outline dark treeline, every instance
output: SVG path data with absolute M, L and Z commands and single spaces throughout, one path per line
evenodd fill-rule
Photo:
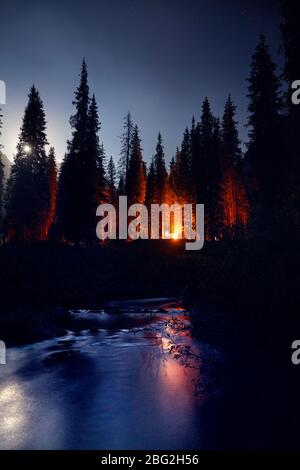
M 67 145 L 67 151 L 58 172 L 53 147 L 47 154 L 46 118 L 41 98 L 35 86 L 30 90 L 10 178 L 4 191 L 3 166 L 0 162 L 0 206 L 5 208 L 2 224 L 5 235 L 9 241 L 56 240 L 91 243 L 96 241 L 96 207 L 105 201 L 116 205 L 118 195 L 128 195 L 128 203 L 145 203 L 148 207 L 153 203 L 203 203 L 205 207 L 206 238 L 211 241 L 244 236 L 269 229 L 273 230 L 283 224 L 299 226 L 300 177 L 298 147 L 296 139 L 300 118 L 300 108 L 291 104 L 290 94 L 283 94 L 282 85 L 300 78 L 300 35 L 296 20 L 299 7 L 292 0 L 281 1 L 282 17 L 282 46 L 285 56 L 285 67 L 281 77 L 277 72 L 265 39 L 262 35 L 252 57 L 248 82 L 248 116 L 249 139 L 246 152 L 242 154 L 235 117 L 236 108 L 229 94 L 221 120 L 212 114 L 208 97 L 204 100 L 198 122 L 194 117 L 184 132 L 182 141 L 167 169 L 162 135 L 159 131 L 153 158 L 147 167 L 144 159 L 139 127 L 133 122 L 130 112 L 124 119 L 124 129 L 121 139 L 121 153 L 117 169 L 111 156 L 108 160 L 99 137 L 101 125 L 95 96 L 90 94 L 87 67 L 83 60 L 79 83 L 73 103 L 75 111 L 70 120 L 73 135 Z M 2 125 L 2 115 L 0 115 L 0 132 Z

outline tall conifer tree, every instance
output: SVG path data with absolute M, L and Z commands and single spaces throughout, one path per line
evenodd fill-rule
M 168 202 L 168 174 L 166 168 L 165 162 L 164 147 L 163 148 L 161 133 L 159 133 L 157 142 L 156 151 L 154 157 L 154 169 L 155 173 L 154 190 L 154 194 L 153 194 L 155 202 L 159 204 L 166 203 Z
M 0 142 L 0 223 L 2 220 L 3 198 L 4 196 L 4 166 L 2 160 L 2 145 Z M 0 110 L 0 138 L 2 134 L 2 127 L 3 123 L 2 119 L 3 117 L 1 107 Z
M 287 101 L 286 106 L 288 113 L 284 130 L 285 142 L 284 154 L 285 158 L 286 173 L 286 189 L 287 195 L 286 211 L 293 223 L 299 225 L 300 221 L 300 157 L 298 137 L 300 122 L 300 106 L 292 103 L 291 96 L 292 91 L 291 86 L 294 81 L 300 79 L 300 59 L 299 55 L 300 45 L 300 31 L 299 24 L 300 6 L 299 2 L 292 0 L 280 0 L 281 10 L 283 19 L 281 24 L 282 42 L 285 57 L 284 72 L 284 77 L 288 84 Z
M 123 133 L 121 137 L 121 146 L 122 144 L 120 158 L 118 164 L 119 182 L 122 182 L 122 188 L 119 184 L 119 192 L 123 194 L 127 194 L 128 190 L 128 180 L 129 164 L 131 152 L 131 148 L 134 130 L 134 127 L 130 112 L 128 112 L 124 119 Z
M 106 174 L 106 177 L 108 189 L 108 197 L 107 199 L 110 204 L 116 205 L 117 201 L 117 197 L 116 178 L 116 170 L 114 162 L 112 156 L 111 156 L 108 162 Z
M 95 239 L 96 211 L 102 186 L 103 170 L 98 134 L 100 126 L 95 96 L 90 100 L 89 95 L 88 76 L 86 63 L 83 61 L 81 70 L 80 83 L 75 93 L 75 99 L 73 103 L 75 107 L 75 114 L 71 117 L 70 122 L 72 129 L 72 138 L 68 143 L 68 151 L 63 160 L 59 181 L 59 206 L 58 210 L 60 229 L 64 239 L 77 243 L 81 241 L 89 242 Z
M 57 168 L 55 156 L 55 152 L 53 147 L 51 147 L 49 152 L 48 163 L 48 177 L 49 199 L 49 205 L 47 223 L 47 236 L 55 221 L 56 215 L 57 191 L 58 187 L 57 176 Z
M 282 134 L 280 114 L 281 107 L 280 86 L 279 80 L 275 73 L 276 67 L 271 58 L 264 36 L 261 36 L 252 59 L 248 90 L 249 104 L 248 108 L 249 114 L 248 125 L 250 129 L 249 134 L 250 141 L 248 145 L 247 158 L 250 180 L 250 195 L 256 221 L 260 223 L 268 223 L 274 215 L 274 209 L 280 200 L 282 192 L 284 167 L 282 156 L 283 152 L 282 145 Z
M 39 94 L 33 85 L 28 96 L 29 98 L 25 111 L 17 148 L 17 152 L 15 156 L 8 185 L 7 215 L 8 219 L 8 234 L 10 239 L 21 240 L 42 240 L 46 238 L 47 234 L 47 223 L 49 203 L 48 178 L 48 160 L 45 149 L 47 143 L 46 132 L 46 121 L 43 104 Z
M 146 194 L 146 185 L 145 168 L 142 155 L 141 142 L 138 126 L 136 125 L 133 132 L 128 172 L 128 194 L 129 204 L 140 203 L 144 203 Z
M 155 192 L 156 180 L 155 167 L 154 158 L 152 158 L 147 177 L 147 181 L 146 194 L 145 203 L 149 209 L 152 203 L 155 203 Z
M 238 136 L 237 123 L 235 120 L 236 109 L 233 103 L 230 94 L 226 103 L 222 122 L 221 139 L 221 160 L 222 182 L 222 199 L 224 218 L 223 217 L 224 229 L 224 235 L 228 235 L 232 237 L 241 232 L 246 226 L 248 219 L 248 203 L 245 190 L 242 171 L 240 142 Z

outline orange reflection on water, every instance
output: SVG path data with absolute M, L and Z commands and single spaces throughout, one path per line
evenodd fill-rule
M 170 395 L 179 400 L 180 396 L 180 406 L 190 407 L 195 405 L 195 384 L 198 382 L 200 374 L 200 359 L 195 348 L 191 334 L 190 327 L 190 319 L 186 312 L 180 307 L 175 308 L 170 308 L 170 313 L 168 312 L 161 316 L 163 323 L 161 331 L 154 334 L 145 332 L 145 336 L 156 346 L 156 354 L 152 359 L 152 368 L 154 363 L 156 364 L 157 376 L 160 385 L 160 400 L 164 402 L 164 397 L 170 397 Z M 175 311 L 179 313 L 172 316 L 171 312 Z

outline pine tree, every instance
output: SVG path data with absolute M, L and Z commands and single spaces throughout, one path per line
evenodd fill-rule
M 106 177 L 108 189 L 108 202 L 111 204 L 116 205 L 117 201 L 116 177 L 116 170 L 114 162 L 112 156 L 111 156 L 108 162 L 106 174 L 107 175 Z
M 3 198 L 4 196 L 4 166 L 2 160 L 2 150 L 1 150 L 3 147 L 1 143 L 0 144 L 0 223 L 2 220 Z M 0 110 L 0 138 L 2 134 L 1 128 L 2 130 L 2 124 L 3 126 L 2 119 L 3 117 L 1 107 Z
M 172 157 L 170 164 L 169 171 L 169 194 L 170 202 L 173 203 L 177 203 L 178 201 L 179 194 L 180 178 L 179 172 L 180 168 L 180 152 L 178 147 L 177 146 L 175 157 Z
M 150 209 L 151 204 L 155 203 L 155 194 L 156 180 L 156 176 L 154 158 L 152 158 L 152 159 L 147 177 L 146 193 L 145 202 L 146 206 L 147 205 L 148 209 Z
M 168 202 L 168 174 L 166 169 L 164 151 L 164 146 L 163 148 L 161 133 L 159 133 L 158 138 L 155 155 L 154 156 L 154 170 L 155 174 L 154 187 L 154 193 L 153 195 L 155 203 L 161 204 Z
M 207 202 L 206 204 L 207 208 L 209 236 L 211 240 L 218 240 L 222 237 L 223 219 L 222 183 L 221 169 L 220 162 L 221 140 L 220 124 L 219 119 L 214 118 L 212 138 L 212 153 L 210 159 L 208 162 L 208 185 Z
M 199 127 L 200 141 L 198 158 L 197 167 L 197 201 L 204 203 L 206 200 L 208 189 L 208 174 L 209 162 L 212 157 L 213 149 L 213 134 L 214 118 L 211 112 L 210 106 L 207 96 L 202 105 L 202 112 Z
M 91 191 L 90 196 L 90 230 L 93 238 L 94 233 L 95 215 L 95 211 L 98 204 L 105 201 L 106 197 L 105 161 L 106 157 L 103 142 L 99 144 L 99 133 L 101 124 L 99 121 L 98 109 L 95 97 L 93 94 L 88 114 L 88 149 L 89 167 L 90 173 L 89 178 Z
M 190 202 L 191 198 L 191 180 L 192 182 L 191 173 L 191 143 L 190 134 L 188 128 L 186 128 L 184 134 L 181 147 L 180 156 L 178 161 L 177 178 L 177 191 L 178 203 L 182 204 Z
M 199 137 L 199 147 L 197 169 L 197 201 L 205 204 L 205 213 L 206 235 L 208 239 L 212 240 L 219 239 L 221 234 L 221 220 L 222 216 L 221 201 L 221 180 L 220 157 L 220 127 L 219 123 L 212 114 L 208 98 L 205 98 L 202 107 L 201 119 L 198 127 Z
M 105 151 L 103 141 L 99 146 L 99 155 L 97 159 L 97 164 L 98 190 L 97 192 L 98 196 L 98 200 L 100 203 L 105 201 L 107 197 L 106 188 L 106 174 L 105 170 L 107 157 L 106 158 L 106 153 Z
M 201 140 L 200 123 L 196 124 L 194 116 L 192 122 L 190 133 L 191 143 L 191 170 L 192 182 L 190 190 L 192 192 L 195 202 L 201 203 L 202 190 L 201 187 L 201 149 L 200 144 L 201 146 Z
M 75 107 L 75 114 L 71 117 L 70 122 L 72 129 L 72 139 L 68 143 L 68 151 L 64 158 L 61 169 L 59 181 L 59 206 L 58 210 L 60 229 L 64 239 L 77 243 L 81 241 L 89 242 L 95 239 L 96 211 L 102 189 L 103 169 L 103 161 L 101 157 L 101 149 L 98 136 L 100 125 L 95 97 L 90 100 L 89 95 L 88 76 L 86 64 L 84 60 L 81 69 L 80 83 L 75 93 L 75 99 L 72 103 Z
M 281 10 L 283 20 L 281 25 L 282 43 L 285 56 L 284 73 L 284 77 L 288 84 L 287 101 L 286 106 L 288 113 L 285 124 L 284 134 L 285 138 L 285 147 L 283 153 L 285 157 L 286 179 L 286 189 L 286 213 L 292 222 L 299 225 L 300 221 L 300 161 L 298 137 L 298 132 L 300 124 L 300 106 L 292 104 L 291 95 L 291 84 L 296 80 L 300 80 L 300 60 L 299 56 L 300 42 L 299 20 L 300 8 L 299 2 L 292 0 L 280 0 Z
M 248 220 L 248 204 L 242 172 L 242 167 L 240 143 L 238 135 L 237 124 L 235 120 L 236 108 L 233 104 L 230 94 L 226 103 L 222 122 L 221 143 L 221 159 L 222 181 L 222 195 L 224 234 L 233 237 L 244 230 Z
M 252 59 L 248 90 L 249 104 L 248 108 L 249 114 L 248 125 L 250 129 L 247 156 L 247 164 L 249 168 L 251 202 L 254 209 L 253 215 L 259 224 L 264 223 L 273 216 L 274 210 L 282 191 L 284 167 L 283 166 L 280 112 L 281 108 L 280 83 L 275 71 L 276 67 L 271 58 L 265 38 L 261 36 Z
M 48 198 L 49 194 L 48 189 L 48 160 L 45 149 L 47 143 L 46 132 L 46 120 L 42 101 L 36 88 L 33 85 L 28 96 L 29 100 L 25 110 L 17 150 L 8 185 L 7 213 L 8 221 L 8 233 L 9 239 L 20 240 L 42 240 L 46 238 L 47 232 L 47 222 L 49 202 Z
M 137 124 L 134 129 L 132 140 L 131 149 L 128 172 L 128 193 L 129 205 L 137 203 L 144 203 L 146 192 L 146 188 L 145 169 L 142 155 L 141 142 L 139 135 L 139 130 Z
M 118 182 L 117 191 L 118 195 L 125 195 L 125 183 L 124 176 L 121 174 L 119 174 L 118 178 Z
M 120 158 L 118 164 L 119 181 L 123 182 L 122 188 L 119 184 L 119 192 L 122 194 L 127 194 L 128 190 L 128 178 L 129 164 L 131 152 L 131 148 L 134 130 L 134 126 L 132 120 L 130 112 L 128 112 L 124 119 L 124 125 L 123 127 L 124 131 L 121 137 L 121 149 Z
M 49 151 L 48 162 L 48 177 L 49 199 L 49 206 L 47 222 L 47 235 L 53 226 L 56 216 L 57 191 L 58 187 L 57 178 L 57 168 L 55 156 L 55 152 L 52 146 Z

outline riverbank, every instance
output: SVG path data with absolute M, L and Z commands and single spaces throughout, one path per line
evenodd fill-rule
M 123 243 L 115 243 L 93 247 L 78 247 L 54 244 L 10 245 L 0 247 L 1 278 L 0 283 L 0 330 L 2 335 L 19 342 L 26 338 L 33 340 L 55 335 L 64 329 L 64 318 L 70 309 L 96 309 L 105 301 L 158 297 L 169 297 L 182 298 L 187 306 L 193 309 L 193 332 L 195 336 L 203 335 L 217 337 L 220 343 L 231 341 L 233 335 L 240 337 L 245 341 L 250 337 L 260 344 L 273 344 L 300 332 L 298 308 L 300 304 L 299 274 L 300 254 L 297 242 L 291 239 L 284 243 L 274 237 L 272 241 L 259 239 L 236 242 L 207 244 L 198 252 L 186 252 L 182 242 L 168 241 Z M 215 307 L 211 313 L 210 306 Z
M 214 349 L 197 343 L 190 335 L 190 316 L 175 303 L 165 305 L 166 299 L 147 299 L 140 301 L 110 303 L 97 312 L 83 311 L 79 312 L 73 311 L 69 319 L 70 331 L 63 337 L 7 350 L 7 364 L 1 368 L 0 399 L 0 449 L 49 450 L 133 449 L 202 449 L 201 435 L 209 424 L 209 419 L 204 423 L 200 415 L 214 389 L 209 386 L 214 377 L 207 372 L 200 373 L 204 363 L 219 360 Z
M 207 254 L 206 263 L 206 281 L 200 276 L 202 269 L 188 287 L 185 296 L 186 302 L 192 309 L 193 334 L 196 338 L 212 343 L 226 353 L 226 358 L 219 375 L 219 386 L 222 391 L 222 402 L 212 402 L 210 406 L 214 409 L 214 422 L 218 422 L 218 430 L 219 448 L 272 449 L 297 449 L 299 445 L 298 441 L 300 369 L 291 362 L 292 342 L 300 337 L 300 324 L 299 307 L 300 303 L 299 274 L 300 257 L 298 241 L 294 239 L 280 239 L 275 237 L 271 240 L 257 239 L 238 244 L 218 246 L 214 251 Z M 203 306 L 204 298 L 207 303 Z
M 159 296 L 181 298 L 188 310 L 192 310 L 191 335 L 202 344 L 208 344 L 221 353 L 222 361 L 217 364 L 207 360 L 201 370 L 215 377 L 213 389 L 222 391 L 222 395 L 212 396 L 201 417 L 208 422 L 203 444 L 207 448 L 220 448 L 289 449 L 297 447 L 299 379 L 299 370 L 291 361 L 291 342 L 300 337 L 300 325 L 298 307 L 300 303 L 300 282 L 298 268 L 300 261 L 299 247 L 295 239 L 271 241 L 258 239 L 232 243 L 208 244 L 198 253 L 186 252 L 180 242 L 120 244 L 86 248 L 55 245 L 6 246 L 0 248 L 1 284 L 0 338 L 5 340 L 8 346 L 31 343 L 65 334 L 67 328 L 74 332 L 83 328 L 92 336 L 103 329 L 98 325 L 80 324 L 80 317 L 70 320 L 70 310 L 83 309 L 99 309 L 102 304 L 112 299 L 147 298 Z M 126 326 L 121 323 L 122 313 L 117 305 L 105 304 L 114 326 L 111 330 L 135 329 L 126 316 Z

